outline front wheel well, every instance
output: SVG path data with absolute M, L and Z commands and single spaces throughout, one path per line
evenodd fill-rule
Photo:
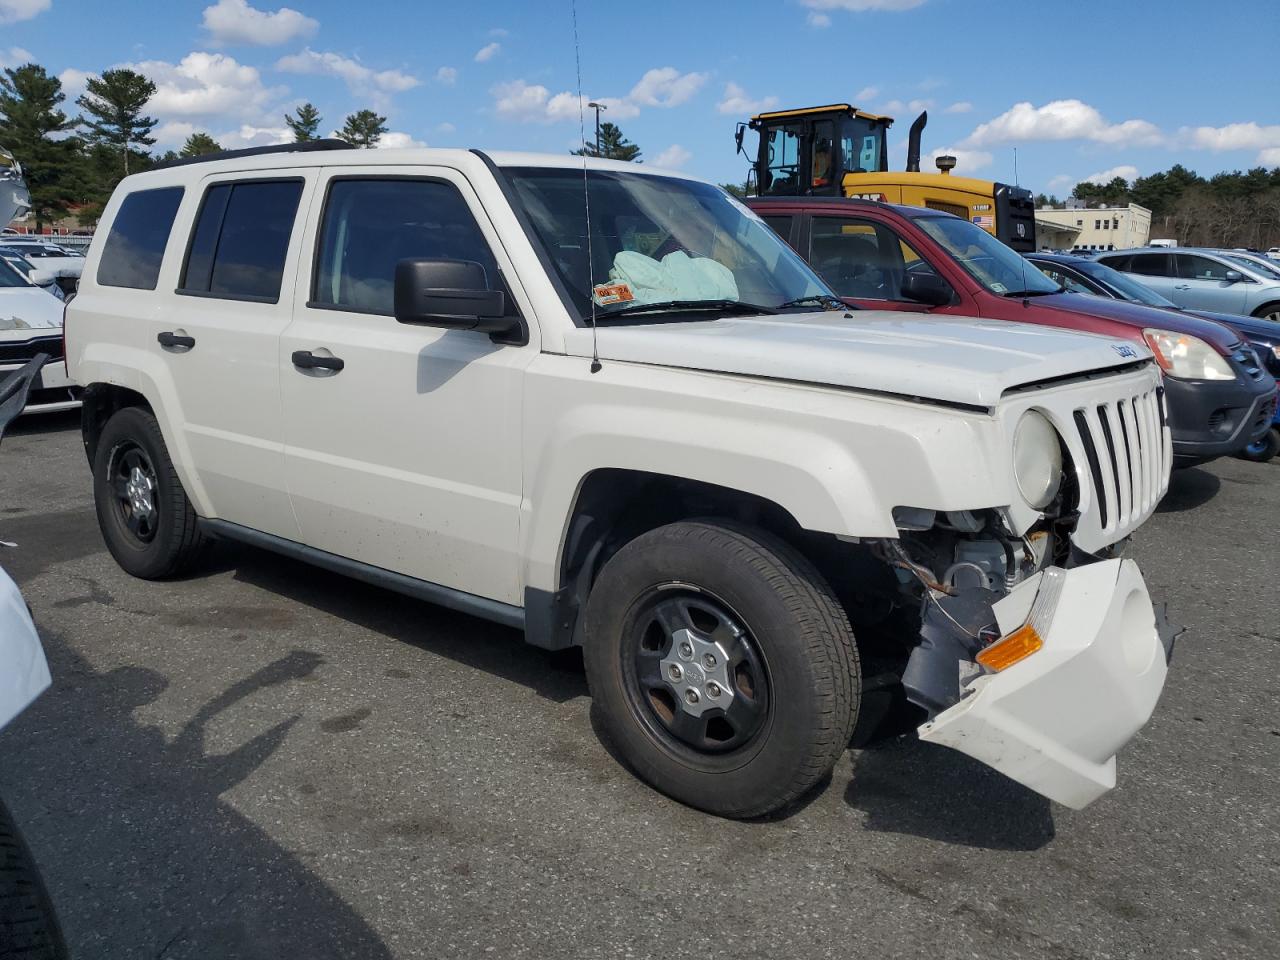
M 141 407 L 153 413 L 150 403 L 141 393 L 125 387 L 107 383 L 95 383 L 86 387 L 82 395 L 81 419 L 82 437 L 87 457 L 92 466 L 99 439 L 106 424 L 117 411 L 130 407 Z
M 1263 319 L 1270 315 L 1280 313 L 1280 301 L 1274 301 L 1265 304 L 1257 308 L 1253 313 L 1254 318 Z
M 535 605 L 533 597 L 526 597 L 526 630 L 532 643 L 557 648 L 582 644 L 581 614 L 595 579 L 606 562 L 627 543 L 650 530 L 684 520 L 730 520 L 769 532 L 798 550 L 817 568 L 835 592 L 856 628 L 866 615 L 869 594 L 876 597 L 877 606 L 895 589 L 891 572 L 864 547 L 831 534 L 805 530 L 785 507 L 765 498 L 728 487 L 680 477 L 607 467 L 593 472 L 582 480 L 566 529 L 558 569 L 556 592 Z

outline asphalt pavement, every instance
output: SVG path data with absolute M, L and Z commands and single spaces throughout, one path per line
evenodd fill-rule
M 515 632 L 244 547 L 219 544 L 198 574 L 179 582 L 150 583 L 128 578 L 106 553 L 95 520 L 76 415 L 19 421 L 0 450 L 0 539 L 18 542 L 0 556 L 31 604 L 55 675 L 54 687 L 0 735 L 0 792 L 27 833 L 77 958 L 515 958 L 732 957 L 1269 958 L 1280 955 L 1280 632 L 1275 615 L 1280 566 L 1273 530 L 1280 513 L 1280 467 L 1229 460 L 1178 473 L 1160 511 L 1138 534 L 1135 551 L 1152 591 L 1187 628 L 1153 721 L 1119 756 L 1119 788 L 1080 813 L 1052 804 L 963 756 L 904 737 L 844 756 L 829 783 L 784 817 L 756 824 L 718 820 L 665 799 L 626 773 L 598 738 L 579 657 L 528 648 Z

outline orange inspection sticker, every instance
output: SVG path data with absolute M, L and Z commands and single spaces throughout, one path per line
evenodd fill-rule
M 633 301 L 635 297 L 629 285 L 623 281 L 618 283 L 598 284 L 593 289 L 594 298 L 597 304 L 604 305 Z

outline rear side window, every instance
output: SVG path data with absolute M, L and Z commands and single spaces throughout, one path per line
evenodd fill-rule
M 772 229 L 784 240 L 790 244 L 793 218 L 789 215 L 773 215 L 762 217 L 766 224 Z
M 387 315 L 394 315 L 393 291 L 396 262 L 410 258 L 437 258 L 474 261 L 484 266 L 490 289 L 503 289 L 494 257 L 463 197 L 452 185 L 435 181 L 382 179 L 344 179 L 331 182 L 321 230 L 311 305 Z M 509 311 L 514 309 L 508 296 Z
M 301 180 L 253 181 L 214 185 L 207 191 L 195 224 L 179 292 L 228 299 L 275 302 L 279 299 L 285 261 L 303 185 Z
M 1127 270 L 1136 274 L 1149 276 L 1162 277 L 1170 276 L 1169 256 L 1165 254 L 1135 254 Z
M 181 186 L 135 191 L 125 197 L 113 221 L 104 246 L 96 277 L 99 285 L 149 290 L 156 288 L 164 252 L 183 194 Z

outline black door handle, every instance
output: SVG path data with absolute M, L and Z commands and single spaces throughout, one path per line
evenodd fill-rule
M 158 343 L 163 347 L 168 348 L 175 348 L 190 349 L 195 346 L 195 338 L 183 335 L 177 335 L 172 332 L 166 331 L 158 334 L 157 339 Z
M 291 358 L 294 366 L 304 369 L 323 369 L 335 372 L 341 371 L 345 365 L 343 360 L 336 357 L 316 356 L 310 350 L 293 351 Z

